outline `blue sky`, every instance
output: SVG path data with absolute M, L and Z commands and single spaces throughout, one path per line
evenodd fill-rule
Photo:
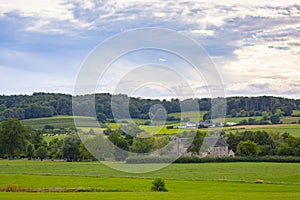
M 100 43 L 112 36 L 131 29 L 147 27 L 157 27 L 175 30 L 195 40 L 203 46 L 215 64 L 224 82 L 226 96 L 243 95 L 273 95 L 300 98 L 300 2 L 296 0 L 285 1 L 279 0 L 264 1 L 252 0 L 239 1 L 235 0 L 214 0 L 210 1 L 202 0 L 121 0 L 117 1 L 111 0 L 106 1 L 80 0 L 71 1 L 67 0 L 1 0 L 0 5 L 0 92 L 4 94 L 30 94 L 37 91 L 72 93 L 75 81 L 81 65 L 90 52 Z M 100 88 L 99 91 L 110 92 L 111 88 Z M 123 65 L 130 65 L 129 61 L 125 59 Z M 205 86 L 199 83 L 198 88 L 202 88 Z M 108 84 L 115 79 L 107 80 Z M 122 68 L 122 63 L 118 63 Z

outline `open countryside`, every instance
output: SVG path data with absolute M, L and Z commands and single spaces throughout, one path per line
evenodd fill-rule
M 25 131 L 23 145 L 15 149 L 11 155 L 9 151 L 1 155 L 0 166 L 0 199 L 17 199 L 23 197 L 27 199 L 51 199 L 55 198 L 62 199 L 80 198 L 93 199 L 192 199 L 202 198 L 213 199 L 219 198 L 228 199 L 264 199 L 300 199 L 300 157 L 299 140 L 300 133 L 298 100 L 291 104 L 287 101 L 291 109 L 286 109 L 284 104 L 272 109 L 265 107 L 266 111 L 260 112 L 240 110 L 227 112 L 223 126 L 209 121 L 209 110 L 200 112 L 190 111 L 183 113 L 169 111 L 166 122 L 160 123 L 161 117 L 158 111 L 145 115 L 136 113 L 133 119 L 134 124 L 129 123 L 130 119 L 123 119 L 116 122 L 101 113 L 95 118 L 91 116 L 73 116 L 67 113 L 57 110 L 60 115 L 44 116 L 15 119 L 5 118 L 9 112 L 12 118 L 18 108 L 7 108 L 3 110 L 2 135 L 12 124 Z M 106 166 L 104 164 L 114 165 L 120 167 L 124 170 L 133 168 L 137 170 L 150 169 L 166 162 L 170 158 L 164 157 L 146 157 L 141 160 L 137 157 L 129 157 L 125 154 L 115 154 L 116 149 L 111 149 L 111 153 L 101 158 L 102 162 L 97 161 L 85 147 L 86 143 L 91 142 L 97 138 L 107 138 L 120 148 L 135 152 L 150 152 L 176 138 L 175 149 L 181 149 L 173 152 L 182 156 L 172 164 L 160 170 L 149 173 L 129 173 L 117 171 Z M 215 133 L 219 128 L 223 129 L 220 136 L 220 140 L 215 144 L 208 143 L 207 149 L 201 149 L 199 144 L 214 139 Z M 157 178 L 162 179 L 167 192 L 158 192 L 152 191 L 153 184 Z M 35 116 L 42 115 L 46 108 L 36 109 L 35 104 L 24 109 L 28 109 L 27 113 Z M 129 137 L 123 132 L 136 134 L 150 134 L 149 138 L 141 140 Z M 195 134 L 195 138 L 190 147 L 184 147 L 185 135 Z M 86 141 L 82 141 L 78 138 L 77 133 L 89 136 Z M 75 127 L 74 119 L 78 119 L 83 123 Z M 41 97 L 53 94 L 37 94 Z M 208 124 L 210 127 L 204 127 L 200 124 Z M 269 97 L 273 102 L 277 98 Z

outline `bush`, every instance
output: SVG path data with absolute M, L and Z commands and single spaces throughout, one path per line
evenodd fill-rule
M 153 182 L 152 183 L 151 191 L 156 191 L 167 192 L 168 190 L 166 189 L 164 181 L 160 178 L 155 178 Z
M 300 157 L 286 156 L 274 156 L 252 157 L 242 157 L 238 156 L 234 157 L 210 157 L 188 156 L 182 156 L 176 159 L 175 157 L 166 157 L 168 156 L 156 157 L 151 156 L 147 157 L 130 157 L 126 159 L 126 163 L 129 164 L 135 164 L 156 163 L 172 163 L 170 162 L 177 163 L 210 163 L 231 162 L 275 162 L 296 163 L 300 163 Z

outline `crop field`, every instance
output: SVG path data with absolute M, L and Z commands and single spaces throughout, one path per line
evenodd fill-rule
M 0 188 L 14 187 L 31 189 L 38 188 L 48 189 L 48 192 L 0 192 L 0 199 L 179 199 L 183 200 L 188 199 L 270 199 L 300 199 L 300 164 L 284 163 L 216 163 L 194 164 L 173 164 L 161 170 L 149 173 L 139 174 L 131 174 L 113 170 L 98 162 L 75 162 L 71 163 L 59 161 L 36 161 L 18 160 L 14 161 L 0 160 Z M 168 192 L 150 192 L 152 180 L 156 177 L 164 178 Z M 100 190 L 102 192 L 54 192 L 67 188 L 76 188 L 80 190 L 87 188 L 92 188 Z M 119 165 L 123 165 L 124 169 L 133 167 L 138 168 L 145 168 L 144 164 L 137 165 L 117 163 Z M 259 179 L 265 180 L 263 184 L 259 184 L 253 183 Z M 148 164 L 148 168 L 156 164 Z

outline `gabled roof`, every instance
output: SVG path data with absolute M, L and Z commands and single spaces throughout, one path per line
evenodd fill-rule
M 205 142 L 209 144 L 210 147 L 225 147 L 229 145 L 223 140 L 218 138 L 217 138 L 205 138 Z

